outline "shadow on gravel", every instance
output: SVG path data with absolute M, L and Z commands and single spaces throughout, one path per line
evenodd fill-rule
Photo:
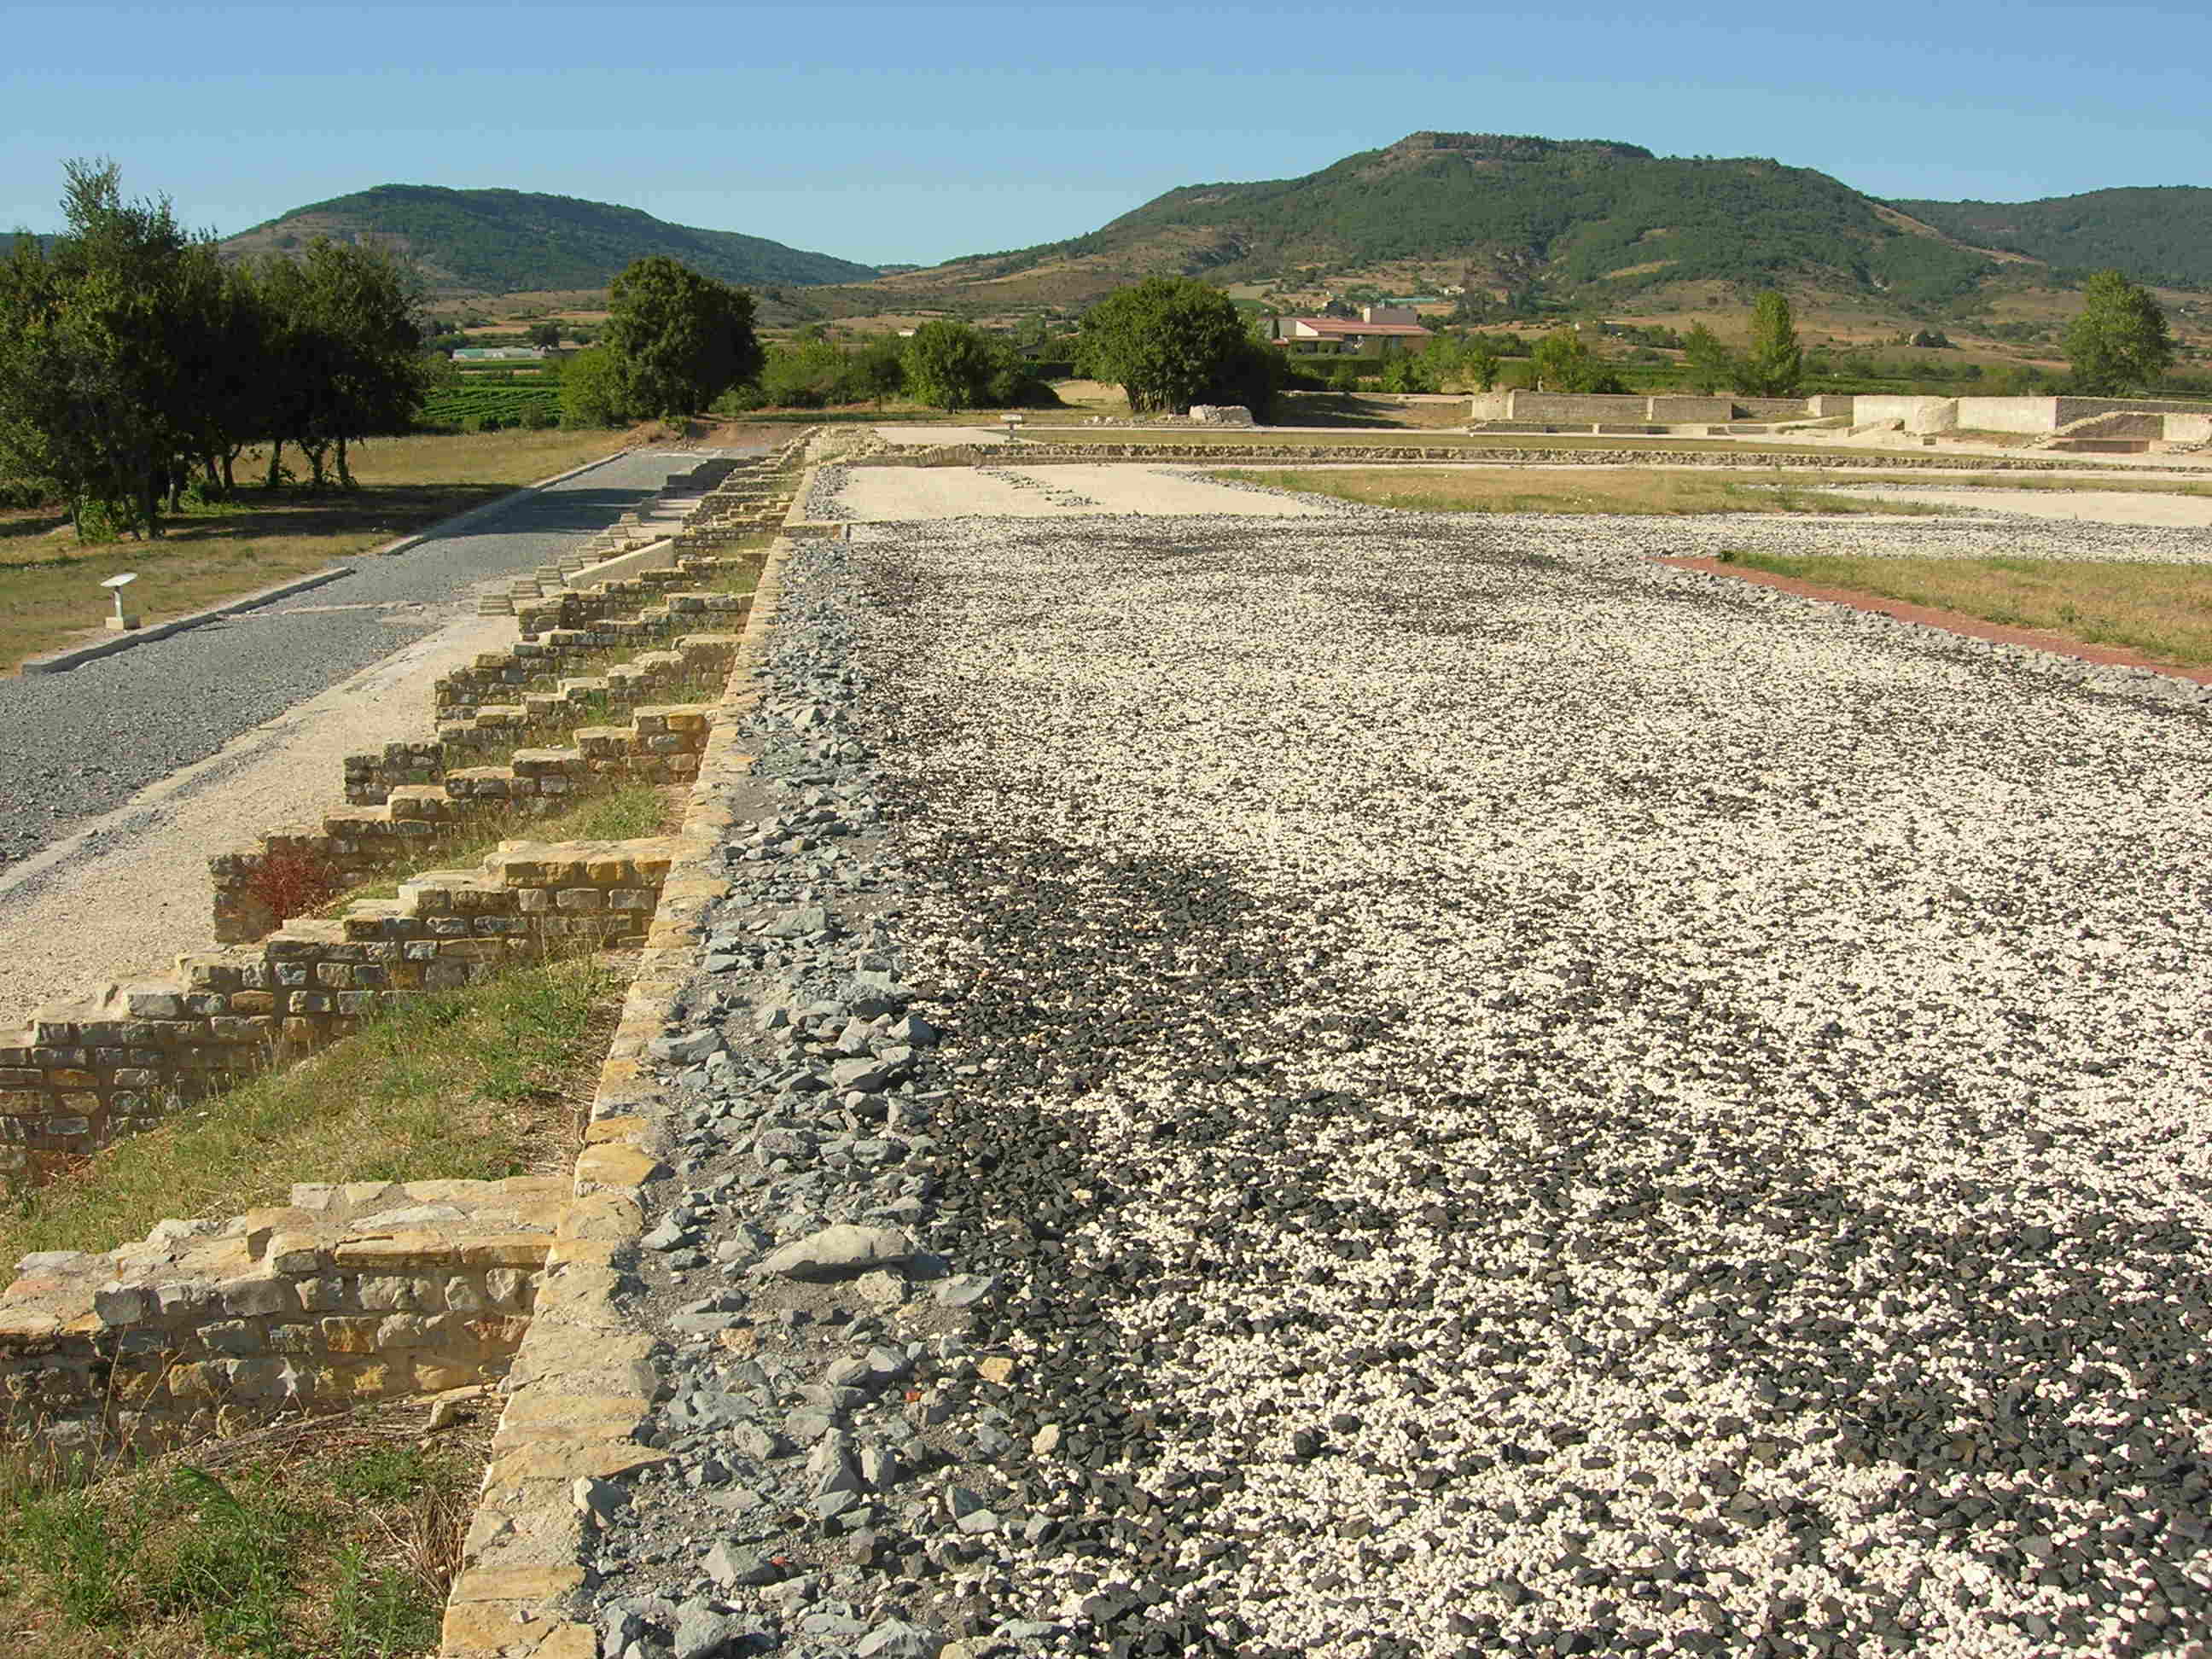
M 1103 1089 L 1147 1145 L 1184 1148 L 1234 1189 L 1261 1178 L 1265 1140 L 1310 1111 L 1333 1109 L 1336 1102 L 1275 1097 L 1273 1064 L 1248 1052 L 1256 1030 L 1327 997 L 1310 968 L 1289 972 L 1273 951 L 1291 921 L 1211 862 L 1139 856 L 1100 864 L 1094 853 L 1053 842 L 968 837 L 939 896 L 968 924 L 951 972 L 965 981 L 931 1010 L 989 1070 L 964 1084 L 940 1128 L 944 1248 L 968 1269 L 1000 1273 L 1009 1292 L 975 1336 L 992 1346 L 1018 1340 L 1031 1351 L 1018 1393 L 992 1401 L 1018 1419 L 1023 1439 L 1056 1425 L 1059 1455 L 1036 1461 L 1030 1510 L 1060 1497 L 1074 1509 L 1055 1543 L 1080 1560 L 1075 1583 L 1113 1654 L 1254 1655 L 1238 1615 L 1208 1601 L 1206 1576 L 1240 1566 L 1245 1553 L 1231 1532 L 1209 1529 L 1206 1517 L 1244 1478 L 1232 1468 L 1178 1474 L 1163 1500 L 1136 1478 L 1160 1465 L 1164 1434 L 1191 1420 L 1157 1376 L 1168 1355 L 1131 1340 L 1128 1304 L 1196 1287 L 1224 1265 L 1200 1247 L 1163 1256 L 1147 1248 L 1146 1212 L 1212 1202 L 1210 1194 L 1123 1192 L 1123 1154 L 1088 1137 L 1097 1108 L 1057 1111 Z M 1206 1089 L 1206 1104 L 1176 1104 L 1176 1081 Z M 1208 1558 L 1196 1569 L 1176 1561 L 1185 1541 L 1200 1542 Z M 1165 1624 L 1152 1610 L 1180 1599 L 1185 1610 Z M 1249 1109 L 1223 1103 L 1224 1089 L 1249 1100 Z M 1158 988 L 1172 981 L 1182 994 L 1164 1002 Z

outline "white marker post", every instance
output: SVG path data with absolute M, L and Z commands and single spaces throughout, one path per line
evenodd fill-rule
M 1009 411 L 1003 417 L 1006 430 L 1006 441 L 1011 445 L 1018 441 L 1020 428 L 1024 423 L 1024 416 L 1020 413 Z
M 124 573 L 101 581 L 100 585 L 112 592 L 115 605 L 115 614 L 106 620 L 106 626 L 111 631 L 126 631 L 137 629 L 142 624 L 139 616 L 126 613 L 125 606 L 125 589 L 137 579 L 137 573 Z

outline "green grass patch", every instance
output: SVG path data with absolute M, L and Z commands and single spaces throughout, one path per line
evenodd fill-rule
M 625 977 L 615 963 L 592 955 L 552 959 L 457 991 L 422 994 L 386 1011 L 315 1056 L 181 1110 L 157 1129 L 114 1143 L 73 1172 L 13 1196 L 0 1214 L 0 1262 L 46 1249 L 102 1251 L 140 1237 L 164 1218 L 227 1217 L 285 1201 L 294 1182 L 498 1178 L 561 1166 L 575 1148 L 580 1103 L 588 1098 Z
M 0 1474 L 0 1617 L 9 1634 L 9 1651 L 27 1659 L 83 1659 L 86 1655 L 165 1659 L 216 1654 L 267 1659 L 391 1659 L 435 1650 L 444 1601 L 458 1564 L 459 1538 L 484 1460 L 480 1436 L 419 1439 L 419 1425 L 382 1413 L 319 1419 L 111 1469 L 98 1476 L 19 1461 Z
M 2212 584 L 2201 566 L 2130 562 L 2036 561 L 2008 556 L 1973 559 L 1836 556 L 1784 556 L 1738 550 L 1720 556 L 1724 562 L 1826 586 L 1964 614 L 1991 623 L 2049 633 L 2057 641 L 2130 650 L 2166 665 L 2197 669 L 2212 667 Z

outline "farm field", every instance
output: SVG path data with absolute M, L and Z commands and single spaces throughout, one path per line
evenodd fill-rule
M 553 378 L 478 382 L 477 377 L 463 375 L 457 385 L 435 390 L 425 397 L 418 419 L 424 427 L 456 431 L 492 431 L 517 427 L 551 428 L 560 423 L 560 383 Z
M 356 444 L 349 459 L 360 488 L 313 495 L 287 489 L 271 497 L 247 484 L 234 501 L 167 520 L 161 539 L 78 545 L 62 515 L 50 509 L 0 513 L 0 672 L 10 672 L 23 659 L 99 634 L 109 606 L 100 580 L 131 570 L 142 578 L 135 591 L 143 621 L 150 624 L 266 587 L 368 549 L 623 447 L 619 433 L 547 430 L 471 434 L 421 434 Z M 256 464 L 249 455 L 237 468 L 240 480 L 252 477 Z

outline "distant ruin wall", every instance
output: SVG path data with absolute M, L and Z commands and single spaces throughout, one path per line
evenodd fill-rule
M 1858 425 L 1899 421 L 1906 433 L 1926 434 L 1951 431 L 1958 426 L 1958 399 L 1929 396 L 1905 395 L 1862 395 L 1855 398 L 1854 420 Z
M 1469 415 L 1473 422 L 1503 420 L 1619 425 L 1654 424 L 1691 424 L 1723 422 L 1731 418 L 1735 405 L 1729 398 L 1674 394 L 1640 395 L 1553 393 L 1516 390 L 1474 395 Z M 1804 412 L 1802 399 L 1791 406 L 1797 414 Z
M 333 1410 L 357 1403 L 492 1383 L 504 1376 L 529 1324 L 538 1282 L 573 1184 L 566 1177 L 294 1187 L 289 1206 L 252 1212 L 231 1222 L 164 1221 L 143 1242 L 104 1253 L 49 1252 L 27 1256 L 0 1295 L 0 1443 L 29 1443 L 52 1455 L 147 1452 L 246 1426 L 282 1412 Z

